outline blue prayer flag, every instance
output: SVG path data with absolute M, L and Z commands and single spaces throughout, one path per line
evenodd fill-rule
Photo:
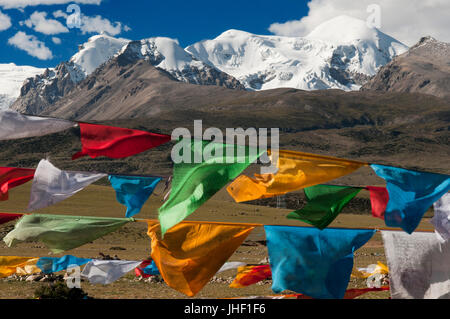
M 285 290 L 289 290 L 306 295 L 313 298 L 326 299 L 342 299 L 345 294 L 353 267 L 353 253 L 371 239 L 376 230 L 346 229 L 329 228 L 322 230 L 310 227 L 274 226 L 264 226 L 266 237 L 273 282 L 272 289 L 275 293 L 280 293 Z
M 83 265 L 89 262 L 92 259 L 79 258 L 71 255 L 67 255 L 59 258 L 55 257 L 40 257 L 36 265 L 36 266 L 42 270 L 42 272 L 47 274 L 65 270 L 70 266 L 76 265 L 79 266 Z
M 126 216 L 128 218 L 133 216 L 139 213 L 142 207 L 154 190 L 157 185 L 162 179 L 159 177 L 146 177 L 126 176 L 110 175 L 109 180 L 116 193 L 116 197 L 119 202 L 127 207 Z
M 385 225 L 392 227 L 400 227 L 405 231 L 410 234 L 416 229 L 426 211 L 450 189 L 450 176 L 432 173 L 413 171 L 394 167 L 371 164 L 372 168 L 378 176 L 386 180 L 389 199 L 385 212 Z
M 142 270 L 144 274 L 151 275 L 160 275 L 159 269 L 157 267 L 154 261 L 152 259 L 152 261 L 149 265 L 144 268 L 140 269 Z

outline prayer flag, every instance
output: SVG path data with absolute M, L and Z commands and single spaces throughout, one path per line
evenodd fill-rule
M 76 123 L 75 122 L 59 119 L 41 117 L 24 115 L 9 109 L 4 110 L 0 110 L 0 140 L 9 140 L 33 137 L 42 136 L 66 130 L 72 127 L 75 127 Z
M 434 216 L 430 222 L 434 225 L 436 234 L 440 237 L 441 240 L 446 241 L 450 240 L 450 193 L 446 193 L 445 195 L 433 204 L 434 208 Z
M 0 201 L 8 200 L 8 192 L 11 188 L 19 186 L 27 182 L 32 179 L 33 179 L 35 171 L 34 169 L 26 169 L 10 167 L 0 167 Z
M 80 275 L 88 279 L 90 283 L 95 284 L 102 284 L 104 285 L 112 283 L 120 278 L 140 265 L 142 261 L 113 260 L 112 260 L 90 260 L 86 265 Z
M 109 180 L 116 193 L 116 197 L 119 203 L 127 206 L 126 217 L 131 217 L 139 213 L 142 207 L 154 190 L 157 185 L 162 179 L 159 177 L 148 177 L 128 176 L 110 175 Z
M 297 190 L 326 182 L 348 174 L 367 164 L 366 163 L 299 152 L 289 151 L 279 151 L 277 163 L 278 172 L 274 174 L 257 174 L 252 178 L 243 175 L 238 177 L 235 181 L 228 186 L 227 190 L 236 202 L 242 202 L 282 195 Z M 271 158 L 274 159 L 274 154 L 270 154 Z
M 66 269 L 73 266 L 80 266 L 85 264 L 92 259 L 79 258 L 71 255 L 67 255 L 59 258 L 57 257 L 42 257 L 38 260 L 36 265 L 42 270 L 42 272 L 47 274 L 51 273 L 55 273 Z
M 82 150 L 72 156 L 72 160 L 89 155 L 92 159 L 101 156 L 105 156 L 116 159 L 127 157 L 137 154 L 171 141 L 171 136 L 143 131 L 124 128 L 101 125 L 84 123 L 79 123 L 81 135 Z
M 272 289 L 275 293 L 280 293 L 285 290 L 289 290 L 309 296 L 313 298 L 324 299 L 330 298 L 343 299 L 353 267 L 353 253 L 371 239 L 376 230 L 348 229 L 341 229 L 329 228 L 322 230 L 310 227 L 264 226 L 266 233 L 268 251 L 273 280 Z
M 366 188 L 370 193 L 370 197 L 372 212 L 373 217 L 379 218 L 384 220 L 384 215 L 389 199 L 389 194 L 386 188 L 384 187 L 367 186 Z
M 43 159 L 40 162 L 36 170 L 34 179 L 32 185 L 29 205 L 28 206 L 28 211 L 38 210 L 55 204 L 72 196 L 86 187 L 100 179 L 107 176 L 107 174 L 98 174 L 74 171 L 67 171 L 61 170 L 52 165 L 49 161 Z
M 187 222 L 180 223 L 168 230 L 163 239 L 161 238 L 160 225 L 149 221 L 149 225 L 148 234 L 151 239 L 151 255 L 165 282 L 171 287 L 189 296 L 193 296 L 199 292 L 209 281 L 242 243 L 253 229 L 254 227 L 242 224 L 201 223 Z
M 440 242 L 434 233 L 418 232 L 411 234 L 407 234 L 401 231 L 381 231 L 384 244 L 386 257 L 389 269 L 390 289 L 392 299 L 450 299 L 450 240 L 444 243 Z
M 450 190 L 450 176 L 431 173 L 413 171 L 394 167 L 372 164 L 371 166 L 377 175 L 386 180 L 389 198 L 384 217 L 386 225 L 392 227 L 400 227 L 405 231 L 410 234 L 416 229 L 425 213 L 430 206 L 447 192 Z
M 295 211 L 288 214 L 286 218 L 300 220 L 315 226 L 320 229 L 326 228 L 337 216 L 348 202 L 352 199 L 360 192 L 361 188 L 357 187 L 338 186 L 330 185 L 317 185 L 303 189 L 308 202 L 304 208 Z
M 5 213 L 0 213 L 0 225 L 8 222 L 19 218 L 23 216 L 23 214 Z
M 242 288 L 256 283 L 266 279 L 271 278 L 272 274 L 271 272 L 270 265 L 252 265 L 248 266 L 243 266 L 238 268 L 238 273 L 235 278 L 233 282 L 228 287 L 235 288 Z
M 183 157 L 188 157 L 186 162 L 182 161 L 174 164 L 172 186 L 169 199 L 159 208 L 159 220 L 161 224 L 162 236 L 170 228 L 183 220 L 209 199 L 223 187 L 235 178 L 261 155 L 262 151 L 256 153 L 256 149 L 238 145 L 221 144 L 207 141 L 193 141 L 184 139 L 176 144 L 177 148 L 183 147 Z M 201 159 L 195 164 L 197 158 Z
M 146 278 L 157 275 L 161 275 L 154 261 L 152 260 L 144 260 L 139 266 L 135 268 L 135 272 L 136 276 L 141 276 L 144 278 Z
M 16 273 L 17 272 L 17 268 L 23 268 L 26 266 L 31 265 L 35 265 L 39 258 L 29 257 L 7 256 L 0 256 L 0 278 L 2 278 L 7 277 Z
M 134 219 L 116 218 L 89 217 L 79 216 L 56 215 L 38 214 L 32 214 L 30 215 L 25 215 L 16 223 L 15 228 L 4 237 L 4 241 L 8 247 L 12 247 L 18 242 L 38 240 L 42 242 L 55 253 L 59 253 L 71 249 L 76 248 L 115 231 L 121 227 Z

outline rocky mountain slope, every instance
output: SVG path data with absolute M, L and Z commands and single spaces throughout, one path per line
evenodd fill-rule
M 415 45 L 406 52 L 396 57 L 389 63 L 382 67 L 375 77 L 374 77 L 361 88 L 363 90 L 371 90 L 395 92 L 415 92 L 433 95 L 445 98 L 450 98 L 450 44 L 439 41 L 431 37 L 424 37 Z
M 14 102 L 20 94 L 20 90 L 24 82 L 27 78 L 34 77 L 35 75 L 43 73 L 46 69 L 37 68 L 29 66 L 18 66 L 13 63 L 9 63 L 7 64 L 0 64 L 0 109 L 9 108 Z

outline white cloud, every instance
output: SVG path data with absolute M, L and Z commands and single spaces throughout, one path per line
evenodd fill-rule
M 29 19 L 24 21 L 24 23 L 27 27 L 32 28 L 36 31 L 48 35 L 52 35 L 62 33 L 66 33 L 70 31 L 62 24 L 58 21 L 53 19 L 46 19 L 47 13 L 45 12 L 41 12 L 35 11 L 30 17 Z
M 62 42 L 60 38 L 56 37 L 52 37 L 52 39 L 53 43 L 58 45 L 62 43 L 60 42 Z
M 372 4 L 378 4 L 381 9 L 381 31 L 410 46 L 418 42 L 421 37 L 430 35 L 441 41 L 450 42 L 450 21 L 449 17 L 450 7 L 450 1 L 445 0 L 359 0 L 312 0 L 308 3 L 309 9 L 309 15 L 298 20 L 272 24 L 269 29 L 273 34 L 288 36 L 305 36 L 321 23 L 332 18 L 342 15 L 347 15 L 365 20 L 371 15 L 367 11 L 368 6 Z
M 56 10 L 58 11 L 53 12 L 53 16 L 56 18 L 65 18 L 65 20 L 68 16 L 69 15 L 61 10 Z
M 0 11 L 0 31 L 3 31 L 11 27 L 11 20 L 9 16 L 5 14 Z
M 113 36 L 121 33 L 123 28 L 122 23 L 118 22 L 111 23 L 109 20 L 98 15 L 96 16 L 89 16 L 81 15 L 81 26 L 80 28 L 83 33 L 100 33 L 105 32 Z
M 8 44 L 9 44 L 27 52 L 30 55 L 42 60 L 52 59 L 53 55 L 49 48 L 47 48 L 44 42 L 38 40 L 36 36 L 32 35 L 28 35 L 20 30 L 12 37 L 8 40 Z
M 6 9 L 17 8 L 24 8 L 29 6 L 48 5 L 58 5 L 72 3 L 85 4 L 100 5 L 103 0 L 0 0 L 0 6 Z

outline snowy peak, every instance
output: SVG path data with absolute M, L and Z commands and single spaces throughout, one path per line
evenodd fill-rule
M 12 105 L 19 95 L 21 87 L 26 79 L 31 78 L 38 74 L 43 73 L 46 69 L 37 68 L 29 66 L 18 66 L 13 63 L 7 64 L 0 64 L 0 110 L 7 108 Z
M 70 73 L 74 82 L 78 82 L 80 81 L 93 72 L 102 64 L 106 62 L 119 52 L 122 47 L 127 44 L 130 40 L 112 37 L 105 34 L 91 36 L 87 42 L 79 47 L 79 52 L 74 55 L 70 60 L 68 64 L 72 66 L 74 72 Z
M 306 37 L 294 37 L 255 35 L 247 32 L 232 29 L 224 32 L 213 40 L 207 40 L 198 42 L 185 49 L 198 59 L 235 77 L 249 89 L 254 90 L 261 90 L 286 87 L 308 90 L 336 88 L 346 90 L 356 90 L 395 56 L 407 50 L 406 46 L 376 29 L 368 28 L 364 21 L 346 16 L 341 16 L 322 23 Z

